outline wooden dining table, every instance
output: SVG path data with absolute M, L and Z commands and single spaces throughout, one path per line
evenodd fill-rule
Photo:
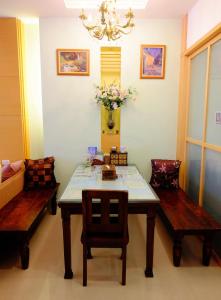
M 82 190 L 87 189 L 112 190 L 127 190 L 129 198 L 128 201 L 128 214 L 146 214 L 146 256 L 145 277 L 153 277 L 153 260 L 154 238 L 155 219 L 157 208 L 159 204 L 159 198 L 141 175 L 136 167 L 137 166 L 116 166 L 117 178 L 118 179 L 106 181 L 102 180 L 101 166 L 96 166 L 90 167 L 82 165 L 79 165 L 74 172 L 66 188 L 58 201 L 58 205 L 61 209 L 61 213 L 63 232 L 64 260 L 64 268 L 65 266 L 64 278 L 69 279 L 73 277 L 73 274 L 71 260 L 71 237 L 70 216 L 75 215 L 82 214 Z

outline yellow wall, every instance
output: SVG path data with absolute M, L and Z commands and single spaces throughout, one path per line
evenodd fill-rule
M 121 47 L 101 47 L 101 84 L 104 85 L 104 84 L 108 85 L 112 83 L 120 84 L 121 72 Z M 113 119 L 115 123 L 113 130 L 109 130 L 107 126 L 108 112 L 104 107 L 101 107 L 101 148 L 104 153 L 109 153 L 112 146 L 120 147 L 120 109 L 113 112 Z
M 42 105 L 41 82 L 41 72 L 40 51 L 39 30 L 39 26 L 38 19 L 27 19 L 23 18 L 22 22 L 24 29 L 24 44 L 23 46 L 25 58 L 24 67 L 25 91 L 26 107 L 28 111 L 29 118 L 27 120 L 28 135 L 28 139 L 30 142 L 30 158 L 37 159 L 44 156 L 43 141 L 43 118 Z
M 10 159 L 11 161 L 15 160 L 22 159 L 26 156 L 27 152 L 25 133 L 24 112 L 24 106 L 22 105 L 24 96 L 23 82 L 22 65 L 21 38 L 22 34 L 21 30 L 22 30 L 20 22 L 13 18 L 2 18 L 0 21 L 0 159 Z

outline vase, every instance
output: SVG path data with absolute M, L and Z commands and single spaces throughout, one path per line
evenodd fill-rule
M 108 123 L 107 124 L 109 129 L 113 129 L 115 125 L 115 124 L 113 120 L 113 112 L 114 111 L 110 110 L 108 112 Z

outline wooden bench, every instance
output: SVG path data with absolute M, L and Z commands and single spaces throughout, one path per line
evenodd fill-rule
M 56 214 L 57 205 L 56 200 L 56 196 L 59 185 L 57 182 L 56 187 L 52 188 L 38 189 L 27 191 L 23 191 L 18 194 L 5 205 L 5 206 L 0 209 L 0 234 L 1 238 L 10 240 L 15 239 L 19 243 L 19 247 L 21 260 L 22 269 L 27 269 L 29 264 L 29 241 L 33 233 L 40 221 L 44 211 L 47 206 L 53 216 Z
M 181 257 L 182 253 L 182 240 L 185 235 L 198 235 L 203 237 L 202 264 L 208 267 L 212 252 L 212 243 L 214 235 L 216 232 L 221 230 L 221 225 L 217 222 L 201 207 L 195 204 L 187 195 L 182 189 L 175 190 L 161 189 L 154 189 L 160 199 L 160 215 L 167 225 L 169 229 L 173 236 L 174 241 L 173 250 L 173 262 L 174 266 L 180 266 Z

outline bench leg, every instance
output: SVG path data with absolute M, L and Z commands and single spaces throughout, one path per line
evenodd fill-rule
M 181 257 L 182 253 L 182 243 L 183 235 L 179 234 L 175 234 L 174 240 L 173 251 L 173 262 L 174 266 L 178 267 L 179 266 L 180 266 Z
M 208 234 L 204 234 L 203 251 L 202 260 L 202 264 L 205 266 L 209 266 L 211 256 L 212 252 L 212 246 L 213 234 L 211 233 L 206 233 Z
M 52 215 L 56 215 L 57 209 L 57 192 L 53 197 L 50 202 L 50 210 Z
M 20 247 L 20 253 L 21 261 L 22 269 L 27 269 L 29 265 L 29 249 L 28 242 L 24 242 Z

